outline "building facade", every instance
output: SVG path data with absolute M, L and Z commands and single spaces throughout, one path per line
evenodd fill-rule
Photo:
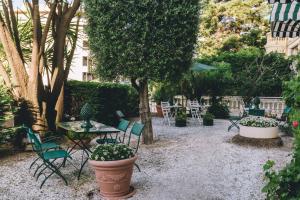
M 74 55 L 68 78 L 70 80 L 89 81 L 94 79 L 95 78 L 93 72 L 94 69 L 93 64 L 91 57 L 91 53 L 89 47 L 88 37 L 86 33 L 86 26 L 87 24 L 86 19 L 82 18 L 80 22 L 79 32 L 78 34 L 78 38 Z
M 300 49 L 300 38 L 296 37 L 297 38 L 286 38 L 272 37 L 271 33 L 268 33 L 267 36 L 267 42 L 265 46 L 266 52 L 268 53 L 272 52 L 276 52 L 281 53 L 287 56 L 296 55 L 299 53 Z

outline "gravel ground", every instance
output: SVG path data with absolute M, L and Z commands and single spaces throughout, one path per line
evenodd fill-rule
M 157 141 L 152 145 L 146 146 L 142 145 L 139 154 L 138 164 L 139 164 L 143 172 L 134 171 L 132 182 L 133 186 L 137 189 L 136 195 L 130 199 L 139 200 L 173 200 L 177 199 L 196 200 L 253 200 L 264 199 L 264 195 L 261 192 L 263 181 L 262 166 L 269 159 L 275 160 L 277 164 L 277 168 L 282 168 L 290 158 L 288 156 L 291 152 L 292 139 L 288 137 L 283 137 L 284 146 L 280 148 L 274 148 L 270 149 L 247 146 L 241 146 L 231 143 L 231 138 L 237 133 L 233 131 L 229 133 L 227 132 L 228 122 L 224 120 L 216 120 L 214 127 L 206 127 L 200 126 L 193 122 L 189 123 L 188 127 L 180 128 L 164 126 L 161 119 L 155 118 L 153 120 L 154 130 L 157 135 Z M 93 173 L 88 166 L 84 168 L 83 174 L 81 179 L 77 182 L 76 175 L 77 170 L 73 166 L 68 164 L 62 171 L 67 177 L 70 186 L 66 186 L 58 177 L 54 176 L 49 179 L 40 191 L 39 186 L 42 180 L 36 181 L 29 173 L 28 168 L 34 157 L 27 156 L 23 158 L 13 157 L 10 161 L 0 162 L 0 199 L 36 200 L 39 199 L 55 200 L 62 199 L 66 200 L 83 199 L 99 199 L 97 187 L 94 178 Z M 74 155 L 73 164 L 80 164 L 80 151 Z

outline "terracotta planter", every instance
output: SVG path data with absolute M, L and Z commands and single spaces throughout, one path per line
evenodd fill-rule
M 157 117 L 163 117 L 163 113 L 162 110 L 161 105 L 156 105 L 157 115 Z
M 130 192 L 130 184 L 133 171 L 133 167 L 137 156 L 128 159 L 115 161 L 100 161 L 88 160 L 91 166 L 95 171 L 96 179 L 98 184 L 100 188 L 100 195 L 108 199 L 121 199 L 127 196 Z

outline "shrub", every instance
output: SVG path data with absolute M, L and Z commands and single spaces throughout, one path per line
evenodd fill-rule
M 265 127 L 263 128 L 270 127 L 277 127 L 279 125 L 277 121 L 275 119 L 262 117 L 254 116 L 249 116 L 251 117 L 246 117 L 241 120 L 240 123 L 240 124 L 244 126 L 257 127 Z
M 12 111 L 11 104 L 13 103 L 13 99 L 9 92 L 4 86 L 0 85 L 0 126 L 2 122 L 12 117 L 11 113 Z
M 115 114 L 115 110 L 121 110 L 125 115 L 129 117 L 138 115 L 138 94 L 131 86 L 113 83 L 79 82 L 81 81 L 71 81 L 66 84 L 65 95 L 64 114 L 77 118 L 79 118 L 79 114 L 82 107 L 85 103 L 89 103 L 93 107 L 95 120 L 101 122 L 111 125 L 115 125 L 117 121 Z
M 274 170 L 275 161 L 269 161 L 265 164 L 263 168 L 267 182 L 266 183 L 262 190 L 266 194 L 267 200 L 273 200 L 277 199 L 284 200 L 296 200 L 300 199 L 300 167 L 299 169 L 300 163 L 300 128 L 297 127 L 292 128 L 293 132 L 295 138 L 294 143 L 293 155 L 290 163 L 289 163 L 282 169 L 278 171 Z M 300 116 L 300 111 L 297 107 L 298 103 L 294 102 L 293 106 L 294 106 L 293 110 L 290 116 L 291 121 L 295 121 L 299 122 Z
M 186 122 L 187 118 L 186 109 L 184 108 L 179 108 L 176 113 L 175 116 L 175 126 L 181 127 L 186 126 Z
M 227 119 L 229 116 L 229 111 L 228 106 L 219 102 L 215 103 L 214 103 L 208 108 L 208 112 L 215 116 L 215 118 L 220 119 Z
M 133 150 L 131 148 L 124 144 L 102 144 L 104 145 L 99 145 L 94 149 L 90 158 L 91 160 L 102 161 L 110 161 L 121 160 L 130 158 L 134 156 Z
M 208 112 L 203 116 L 203 125 L 206 126 L 212 126 L 214 122 L 213 123 L 214 117 L 214 115 Z

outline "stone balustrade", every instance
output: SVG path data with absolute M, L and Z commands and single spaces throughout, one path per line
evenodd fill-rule
M 265 113 L 268 115 L 275 115 L 279 117 L 281 116 L 285 107 L 285 103 L 282 97 L 259 97 L 261 102 L 260 107 L 261 109 L 265 109 Z M 244 106 L 243 100 L 241 96 L 225 96 L 222 98 L 222 102 L 227 105 L 231 113 L 236 114 L 240 113 L 243 110 Z M 209 96 L 203 96 L 202 99 L 202 103 L 207 106 L 211 105 L 211 101 Z M 150 104 L 151 112 L 156 113 L 156 103 L 154 102 L 150 102 Z

